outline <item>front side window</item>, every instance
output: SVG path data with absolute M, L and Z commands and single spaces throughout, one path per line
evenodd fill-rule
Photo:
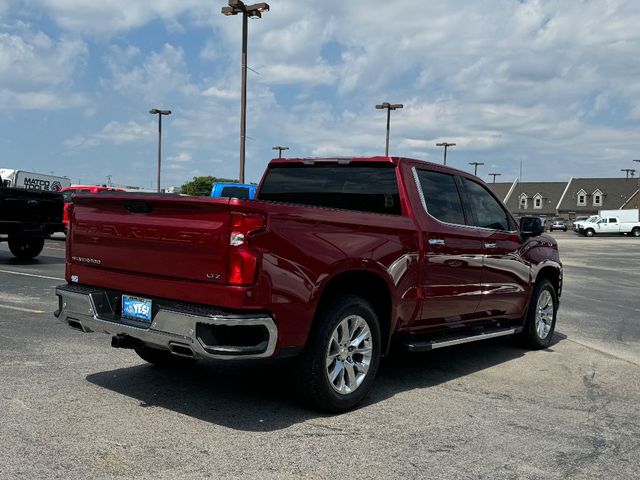
M 481 185 L 462 176 L 462 180 L 476 217 L 475 224 L 479 227 L 497 230 L 508 231 L 512 230 L 512 224 L 507 213 L 500 203 Z
M 466 224 L 461 198 L 453 175 L 426 170 L 416 169 L 416 174 L 418 178 L 419 186 L 422 190 L 426 208 L 430 215 L 443 222 L 457 224 Z

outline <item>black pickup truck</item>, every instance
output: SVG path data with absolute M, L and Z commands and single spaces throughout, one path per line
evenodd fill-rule
M 62 195 L 58 193 L 18 188 L 8 188 L 0 177 L 0 242 L 7 241 L 9 248 L 13 255 L 20 259 L 31 259 L 40 254 L 43 248 L 45 239 L 55 232 L 64 232 L 64 227 L 62 220 L 64 203 Z

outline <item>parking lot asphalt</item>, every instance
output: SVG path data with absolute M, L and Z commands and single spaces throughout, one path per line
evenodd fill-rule
M 298 404 L 292 394 L 292 381 L 285 364 L 237 364 L 201 362 L 188 371 L 161 371 L 143 362 L 132 351 L 111 349 L 107 335 L 77 333 L 53 319 L 56 303 L 54 288 L 64 278 L 64 241 L 48 241 L 42 255 L 30 263 L 14 260 L 3 243 L 0 248 L 0 478 L 137 478 L 538 478 L 553 479 L 576 478 L 638 478 L 640 451 L 640 240 L 625 237 L 588 239 L 569 232 L 552 234 L 558 239 L 564 266 L 564 287 L 554 344 L 548 350 L 532 352 L 521 349 L 508 340 L 488 341 L 420 354 L 398 354 L 384 360 L 375 388 L 360 409 L 337 416 L 321 415 Z

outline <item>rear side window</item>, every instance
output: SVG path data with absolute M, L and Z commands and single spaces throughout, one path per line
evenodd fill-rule
M 515 228 L 513 224 L 505 210 L 497 200 L 481 185 L 462 176 L 462 181 L 468 195 L 469 200 L 475 214 L 475 226 L 496 230 L 509 231 Z
M 223 187 L 220 197 L 227 197 L 241 199 L 249 199 L 249 188 L 233 186 Z
M 453 175 L 426 170 L 416 169 L 416 172 L 427 210 L 430 215 L 443 222 L 463 225 L 466 223 L 461 198 Z
M 283 202 L 394 215 L 402 215 L 395 167 L 391 165 L 372 166 L 371 164 L 351 165 L 298 165 L 272 166 L 267 173 L 259 193 L 259 200 Z

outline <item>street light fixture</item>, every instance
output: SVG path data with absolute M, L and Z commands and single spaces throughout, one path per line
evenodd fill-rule
M 162 116 L 167 116 L 172 113 L 170 110 L 152 109 L 148 112 L 153 115 L 158 115 L 158 147 L 157 170 L 157 188 L 158 194 L 161 190 L 161 150 L 162 128 Z
M 442 142 L 440 143 L 436 143 L 436 146 L 440 146 L 444 147 L 444 164 L 446 167 L 447 163 L 447 150 L 449 147 L 453 147 L 456 146 L 456 143 Z
M 473 165 L 474 167 L 474 175 L 478 176 L 477 175 L 477 172 L 478 166 L 481 166 L 485 164 L 482 162 L 469 162 L 469 165 Z
M 386 135 L 385 152 L 385 156 L 389 157 L 389 147 L 390 125 L 390 113 L 392 110 L 401 109 L 403 108 L 403 104 L 391 104 L 388 102 L 383 102 L 385 103 L 375 105 L 375 108 L 380 110 L 385 109 L 387 110 Z
M 272 147 L 272 150 L 278 150 L 279 152 L 279 154 L 278 158 L 282 158 L 282 151 L 289 150 L 289 147 L 281 146 L 276 146 Z
M 499 173 L 489 173 L 488 175 L 493 177 L 493 182 L 491 183 L 495 184 L 496 182 L 496 178 L 497 176 L 501 176 L 503 174 Z
M 228 6 L 221 9 L 221 13 L 226 16 L 236 15 L 241 13 L 243 18 L 242 23 L 242 74 L 241 97 L 241 114 L 240 137 L 240 172 L 239 176 L 241 184 L 245 182 L 245 157 L 246 135 L 246 115 L 247 73 L 247 65 L 248 23 L 247 18 L 261 18 L 263 12 L 267 12 L 270 8 L 267 3 L 258 3 L 250 5 L 246 5 L 240 0 L 228 0 Z

